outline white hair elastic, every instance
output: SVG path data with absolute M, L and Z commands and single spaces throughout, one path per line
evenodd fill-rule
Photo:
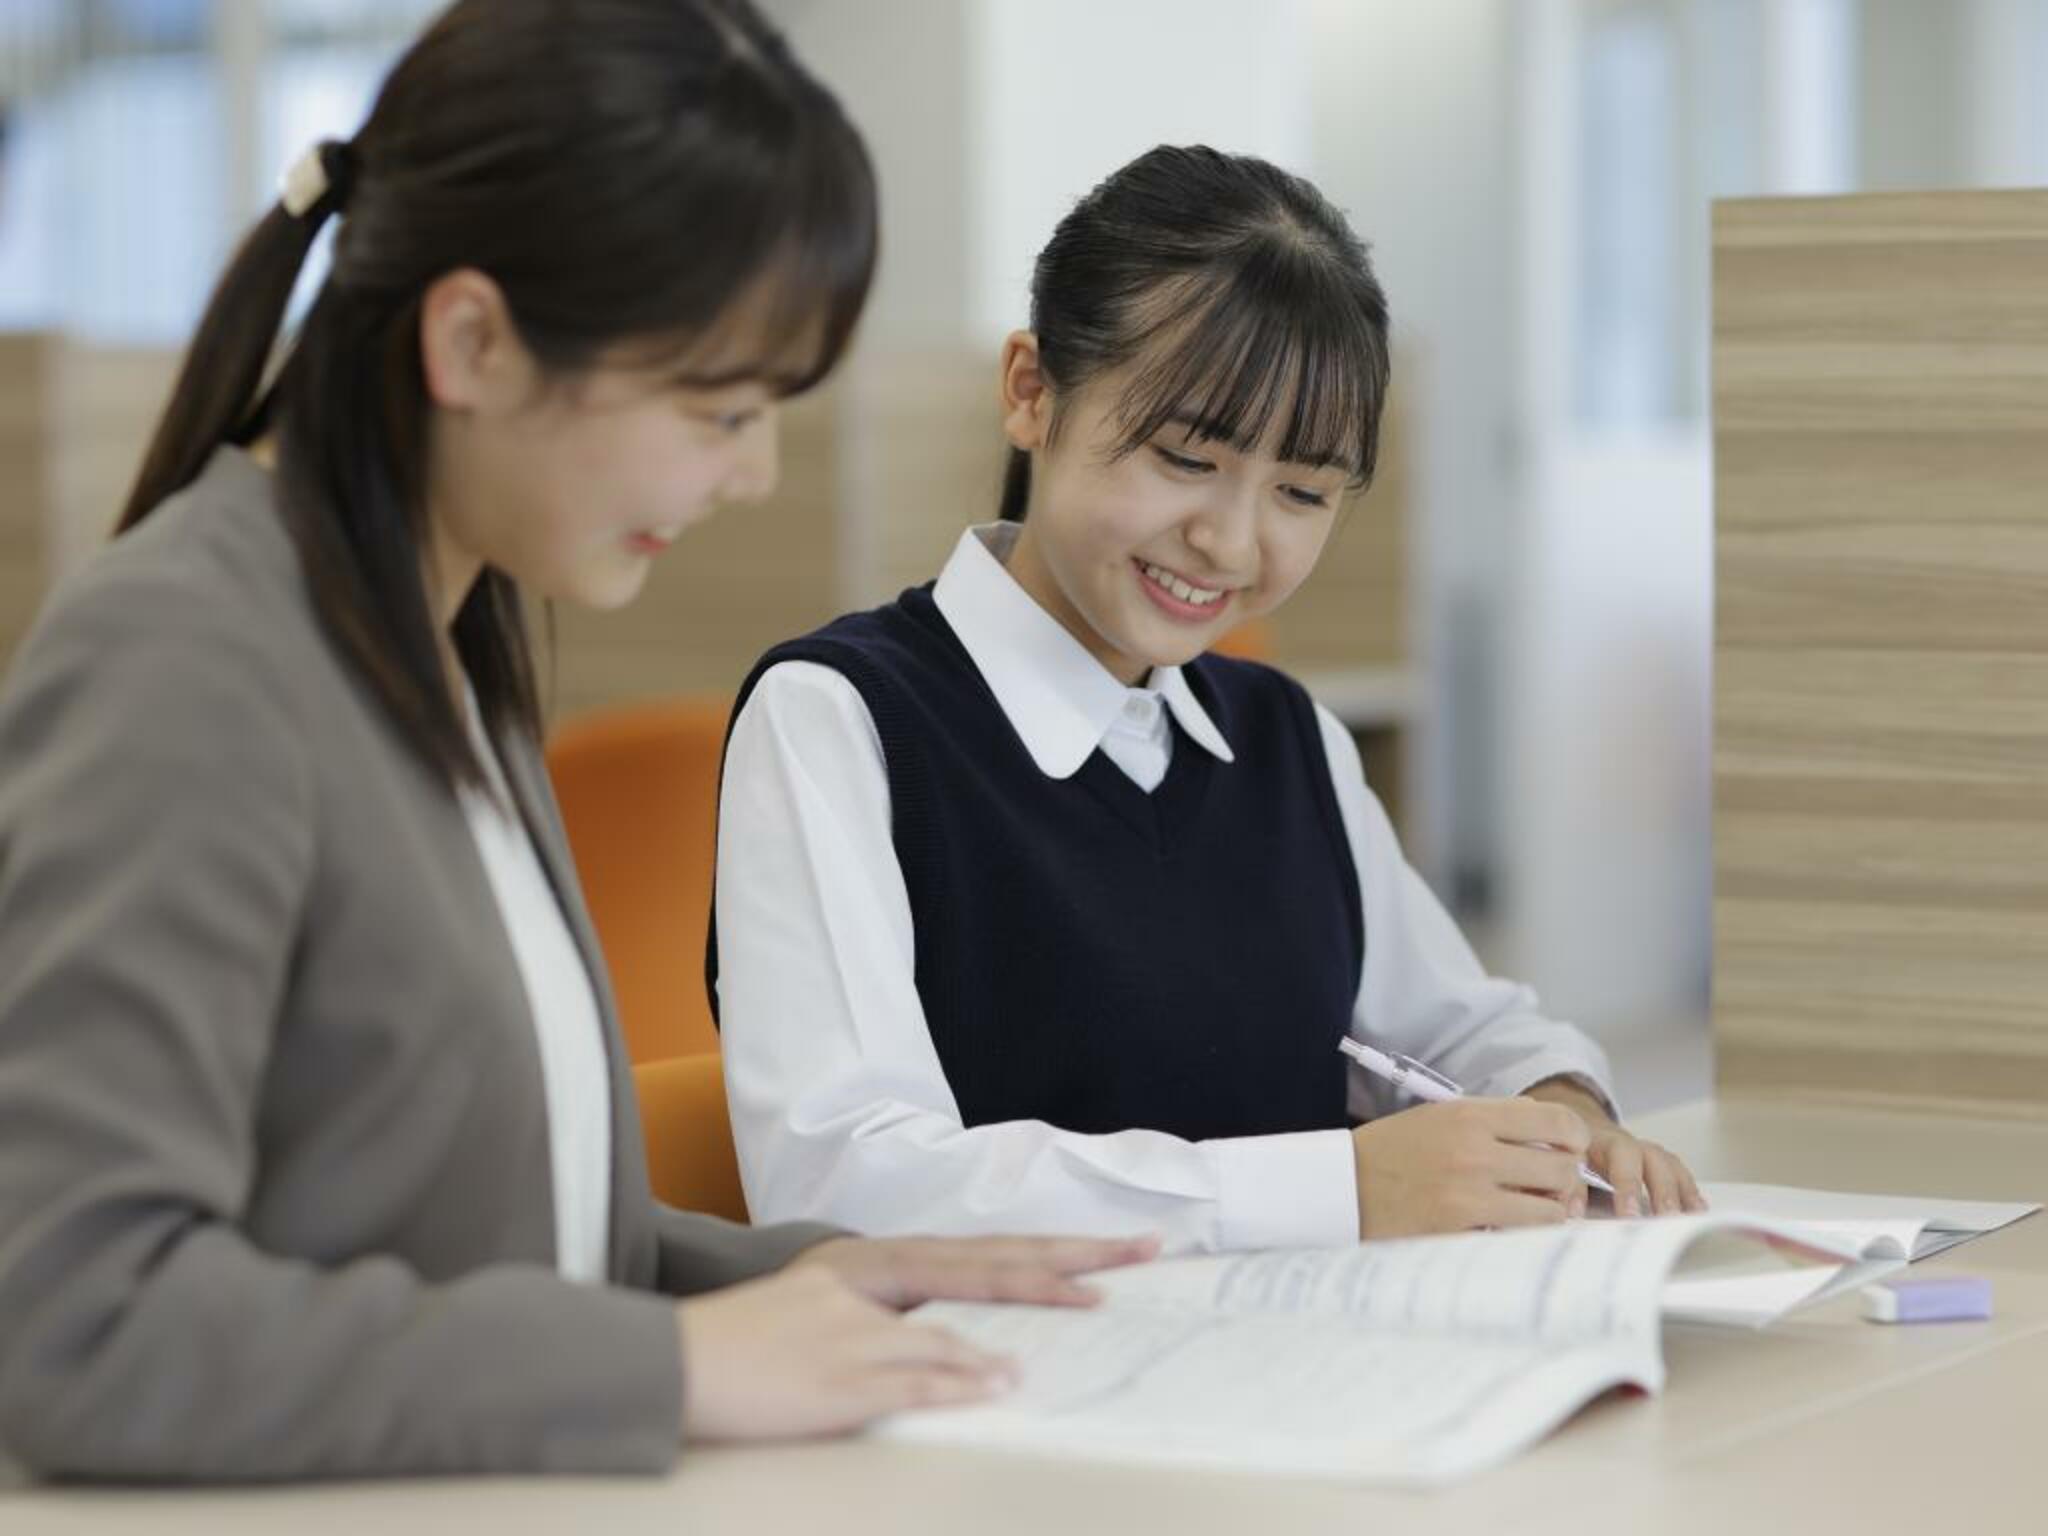
M 285 211 L 293 217 L 302 217 L 327 195 L 331 187 L 325 154 L 327 140 L 311 145 L 294 160 L 279 179 L 280 198 Z

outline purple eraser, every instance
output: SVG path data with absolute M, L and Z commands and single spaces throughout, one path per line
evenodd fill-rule
M 1944 1275 L 1924 1277 L 1900 1276 L 1863 1288 L 1864 1317 L 1875 1322 L 1896 1323 L 1989 1319 L 1991 1315 L 1991 1282 L 1980 1277 Z

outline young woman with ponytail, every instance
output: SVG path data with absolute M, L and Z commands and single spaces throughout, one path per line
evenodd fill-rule
M 831 369 L 861 309 L 874 256 L 874 194 L 863 146 L 834 101 L 741 0 L 460 0 L 403 56 L 355 138 L 318 147 L 244 242 L 210 302 L 114 539 L 49 605 L 0 698 L 0 1446 L 36 1472 L 69 1477 L 220 1479 L 660 1469 L 688 1439 L 808 1435 L 1000 1388 L 1006 1365 L 895 1313 L 929 1295 L 1085 1302 L 1075 1274 L 1149 1252 L 1135 1242 L 865 1242 L 823 1227 L 745 1228 L 658 1208 L 648 1195 L 630 1082 L 600 960 L 537 752 L 540 720 L 522 604 L 529 597 L 614 606 L 633 596 L 654 553 L 721 502 L 758 501 L 775 481 L 775 405 Z M 338 218 L 332 269 L 268 384 L 287 298 L 317 231 Z

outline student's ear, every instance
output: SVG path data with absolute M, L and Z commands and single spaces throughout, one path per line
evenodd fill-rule
M 1040 364 L 1038 340 L 1034 332 L 1021 330 L 1010 333 L 1003 344 L 999 378 L 999 392 L 1004 432 L 1011 445 L 1028 453 L 1044 446 L 1050 423 L 1053 398 Z
M 510 414 L 530 402 L 539 374 L 538 365 L 519 334 L 502 291 L 490 276 L 471 268 L 458 268 L 432 281 L 421 298 L 418 324 L 420 353 L 426 389 L 431 403 L 448 411 L 488 415 Z

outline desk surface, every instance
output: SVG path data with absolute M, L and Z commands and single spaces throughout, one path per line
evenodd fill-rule
M 1442 1493 L 1416 1494 L 1259 1478 L 1158 1472 L 859 1442 L 693 1453 L 671 1478 L 648 1481 L 534 1480 L 362 1485 L 227 1493 L 0 1490 L 0 1530 L 11 1536 L 64 1532 L 207 1533 L 493 1530 L 498 1536 L 590 1528 L 610 1535 L 742 1531 L 839 1533 L 1169 1531 L 1177 1535 L 1383 1530 L 1426 1521 L 1432 1536 L 1516 1533 L 1771 1533 L 1786 1531 L 1922 1532 L 1945 1524 L 1978 1533 L 2048 1529 L 2048 1215 L 2039 1215 L 1921 1265 L 1991 1277 L 1997 1315 L 1991 1322 L 1883 1329 L 1861 1322 L 1849 1297 L 1757 1334 L 1666 1328 L 1669 1385 L 1658 1399 L 1608 1397 L 1509 1466 Z M 1722 1100 L 1646 1117 L 1643 1132 L 1683 1153 L 1705 1177 L 1986 1199 L 2048 1200 L 2048 1125 Z

